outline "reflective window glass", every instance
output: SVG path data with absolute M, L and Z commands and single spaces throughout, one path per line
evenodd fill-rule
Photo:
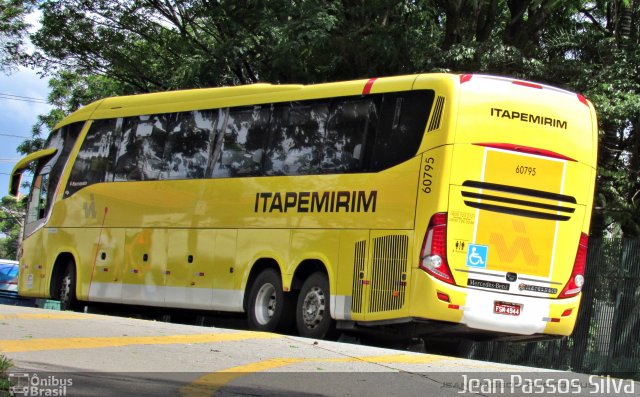
M 86 186 L 106 181 L 113 180 L 113 166 L 119 142 L 119 136 L 117 128 L 118 120 L 114 119 L 109 119 L 105 120 L 94 120 L 83 142 L 72 168 L 65 192 L 65 196 L 69 196 Z
M 360 172 L 364 170 L 364 156 L 369 138 L 374 134 L 377 124 L 377 118 L 375 102 L 376 96 L 368 96 L 361 98 L 341 98 L 333 101 L 328 121 L 328 126 L 323 145 L 323 156 L 321 168 L 322 173 L 347 173 Z
M 166 178 L 169 179 L 181 179 L 204 178 L 206 173 L 210 151 L 210 143 L 217 120 L 217 111 L 212 111 L 195 111 L 182 113 L 178 114 L 177 123 L 169 127 L 168 145 L 169 161 Z
M 416 154 L 423 136 L 434 98 L 434 91 L 414 91 L 384 94 L 380 110 L 380 119 L 376 133 L 371 171 L 379 171 L 391 167 L 409 159 Z
M 173 130 L 174 125 L 179 124 L 176 114 L 165 114 L 167 115 L 139 116 L 126 118 L 123 124 L 122 141 L 118 153 L 115 170 L 115 181 L 159 180 L 166 173 L 168 166 L 165 156 L 165 149 L 169 130 Z
M 265 175 L 306 175 L 319 173 L 322 156 L 322 145 L 325 133 L 329 107 L 326 100 L 310 101 L 279 104 L 275 107 L 271 125 L 271 133 L 265 163 Z
M 223 132 L 222 147 L 219 158 L 213 169 L 213 177 L 257 176 L 262 174 L 262 166 L 268 133 L 270 114 L 270 106 L 261 106 L 230 108 Z

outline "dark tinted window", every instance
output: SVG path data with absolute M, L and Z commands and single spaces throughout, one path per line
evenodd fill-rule
M 118 153 L 115 170 L 115 181 L 122 181 L 153 180 L 161 179 L 162 175 L 168 168 L 168 163 L 165 157 L 165 151 L 168 134 L 168 130 L 172 130 L 179 123 L 177 114 L 161 114 L 163 115 L 141 116 L 126 118 L 123 124 L 122 141 Z
M 204 178 L 207 170 L 210 150 L 210 143 L 216 126 L 218 111 L 194 111 L 179 114 L 174 124 L 168 126 L 168 151 L 169 155 L 166 179 L 181 179 Z
M 42 176 L 41 195 L 44 206 L 41 212 L 42 216 L 47 213 L 51 207 L 53 200 L 53 194 L 58 184 L 63 170 L 70 154 L 84 125 L 84 122 L 78 122 L 63 127 L 56 131 L 50 136 L 46 145 L 47 148 L 54 147 L 58 149 L 55 155 L 41 168 L 37 174 Z
M 306 175 L 310 174 L 374 172 L 386 169 L 407 160 L 416 154 L 423 135 L 432 104 L 434 95 L 431 90 L 394 93 L 296 102 L 276 104 L 271 123 L 270 138 L 264 164 L 265 175 Z
M 319 101 L 310 101 L 279 104 L 275 107 L 272 118 L 270 138 L 265 161 L 265 175 L 300 175 L 317 174 L 320 170 L 320 166 L 323 156 L 322 147 L 326 130 L 329 107 L 328 101 L 323 100 Z
M 268 133 L 270 114 L 270 106 L 255 106 L 249 107 L 230 108 L 227 121 L 223 133 L 222 150 L 219 160 L 213 168 L 213 177 L 256 176 L 262 174 L 262 166 Z
M 209 110 L 130 117 L 125 119 L 95 121 L 80 151 L 68 185 L 68 194 L 90 184 L 105 181 L 130 181 L 168 179 L 217 178 L 250 176 L 305 175 L 339 173 L 377 172 L 401 163 L 415 155 L 423 135 L 434 97 L 433 91 L 410 91 L 405 92 L 322 99 Z
M 383 95 L 380 110 L 380 118 L 376 132 L 371 171 L 379 171 L 391 167 L 409 159 L 416 154 L 424 133 L 427 120 L 429 116 L 434 97 L 434 91 L 409 91 L 411 92 L 389 93 Z
M 113 168 L 118 146 L 120 142 L 117 125 L 119 119 L 111 119 L 107 120 L 97 120 L 93 122 L 83 142 L 72 169 L 64 196 L 72 195 L 78 190 L 86 186 L 97 183 L 113 180 Z
M 379 100 L 379 96 L 369 96 L 360 98 L 342 98 L 333 101 L 327 125 L 327 129 L 323 145 L 323 156 L 321 168 L 322 173 L 349 173 L 367 171 L 364 161 L 366 146 L 373 144 L 372 139 L 377 127 L 377 115 L 376 104 Z

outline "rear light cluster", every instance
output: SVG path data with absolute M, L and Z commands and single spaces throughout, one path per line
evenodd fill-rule
M 447 213 L 436 213 L 431 217 L 426 234 L 424 239 L 420 257 L 420 262 L 419 267 L 426 272 L 440 280 L 450 284 L 454 284 L 454 280 L 448 265 L 446 251 L 447 223 Z
M 526 146 L 507 143 L 474 143 L 473 145 L 491 148 L 524 153 L 553 158 L 575 162 L 577 162 L 577 160 L 555 152 L 548 150 Z
M 584 280 L 585 266 L 587 257 L 588 235 L 584 233 L 581 234 L 571 277 L 560 294 L 558 298 L 566 298 L 574 296 L 581 292 L 582 287 L 584 284 Z

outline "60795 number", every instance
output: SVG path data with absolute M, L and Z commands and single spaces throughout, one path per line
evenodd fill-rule
M 535 176 L 536 174 L 536 168 L 522 165 L 518 165 L 520 166 L 516 166 L 516 174 L 526 175 Z
M 421 189 L 425 193 L 431 193 L 431 187 L 432 183 L 435 160 L 433 157 L 425 158 L 425 163 L 423 168 L 422 185 Z

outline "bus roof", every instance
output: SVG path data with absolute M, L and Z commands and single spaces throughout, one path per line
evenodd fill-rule
M 91 119 L 102 119 L 162 113 L 219 108 L 257 104 L 340 96 L 346 96 L 395 91 L 403 91 L 423 87 L 423 83 L 443 83 L 449 86 L 474 79 L 515 82 L 534 85 L 560 93 L 571 94 L 558 88 L 501 77 L 475 74 L 460 74 L 428 73 L 424 74 L 407 75 L 305 85 L 297 84 L 281 84 L 259 83 L 246 85 L 182 90 L 112 97 L 102 99 L 85 106 L 69 115 L 56 125 L 56 129 L 75 122 Z M 415 84 L 418 81 L 422 82 L 416 88 Z
M 239 106 L 262 102 L 269 103 L 292 100 L 300 100 L 327 97 L 357 95 L 381 92 L 411 90 L 414 82 L 420 75 L 397 76 L 307 85 L 258 83 L 250 85 L 194 89 L 113 97 L 103 99 L 92 103 L 71 114 L 61 121 L 55 128 L 59 128 L 68 124 L 89 119 L 99 119 L 169 112 L 175 112 L 233 106 Z M 433 78 L 441 78 L 448 76 L 453 79 L 456 75 L 436 74 L 428 74 Z M 291 93 L 296 91 L 293 99 Z

